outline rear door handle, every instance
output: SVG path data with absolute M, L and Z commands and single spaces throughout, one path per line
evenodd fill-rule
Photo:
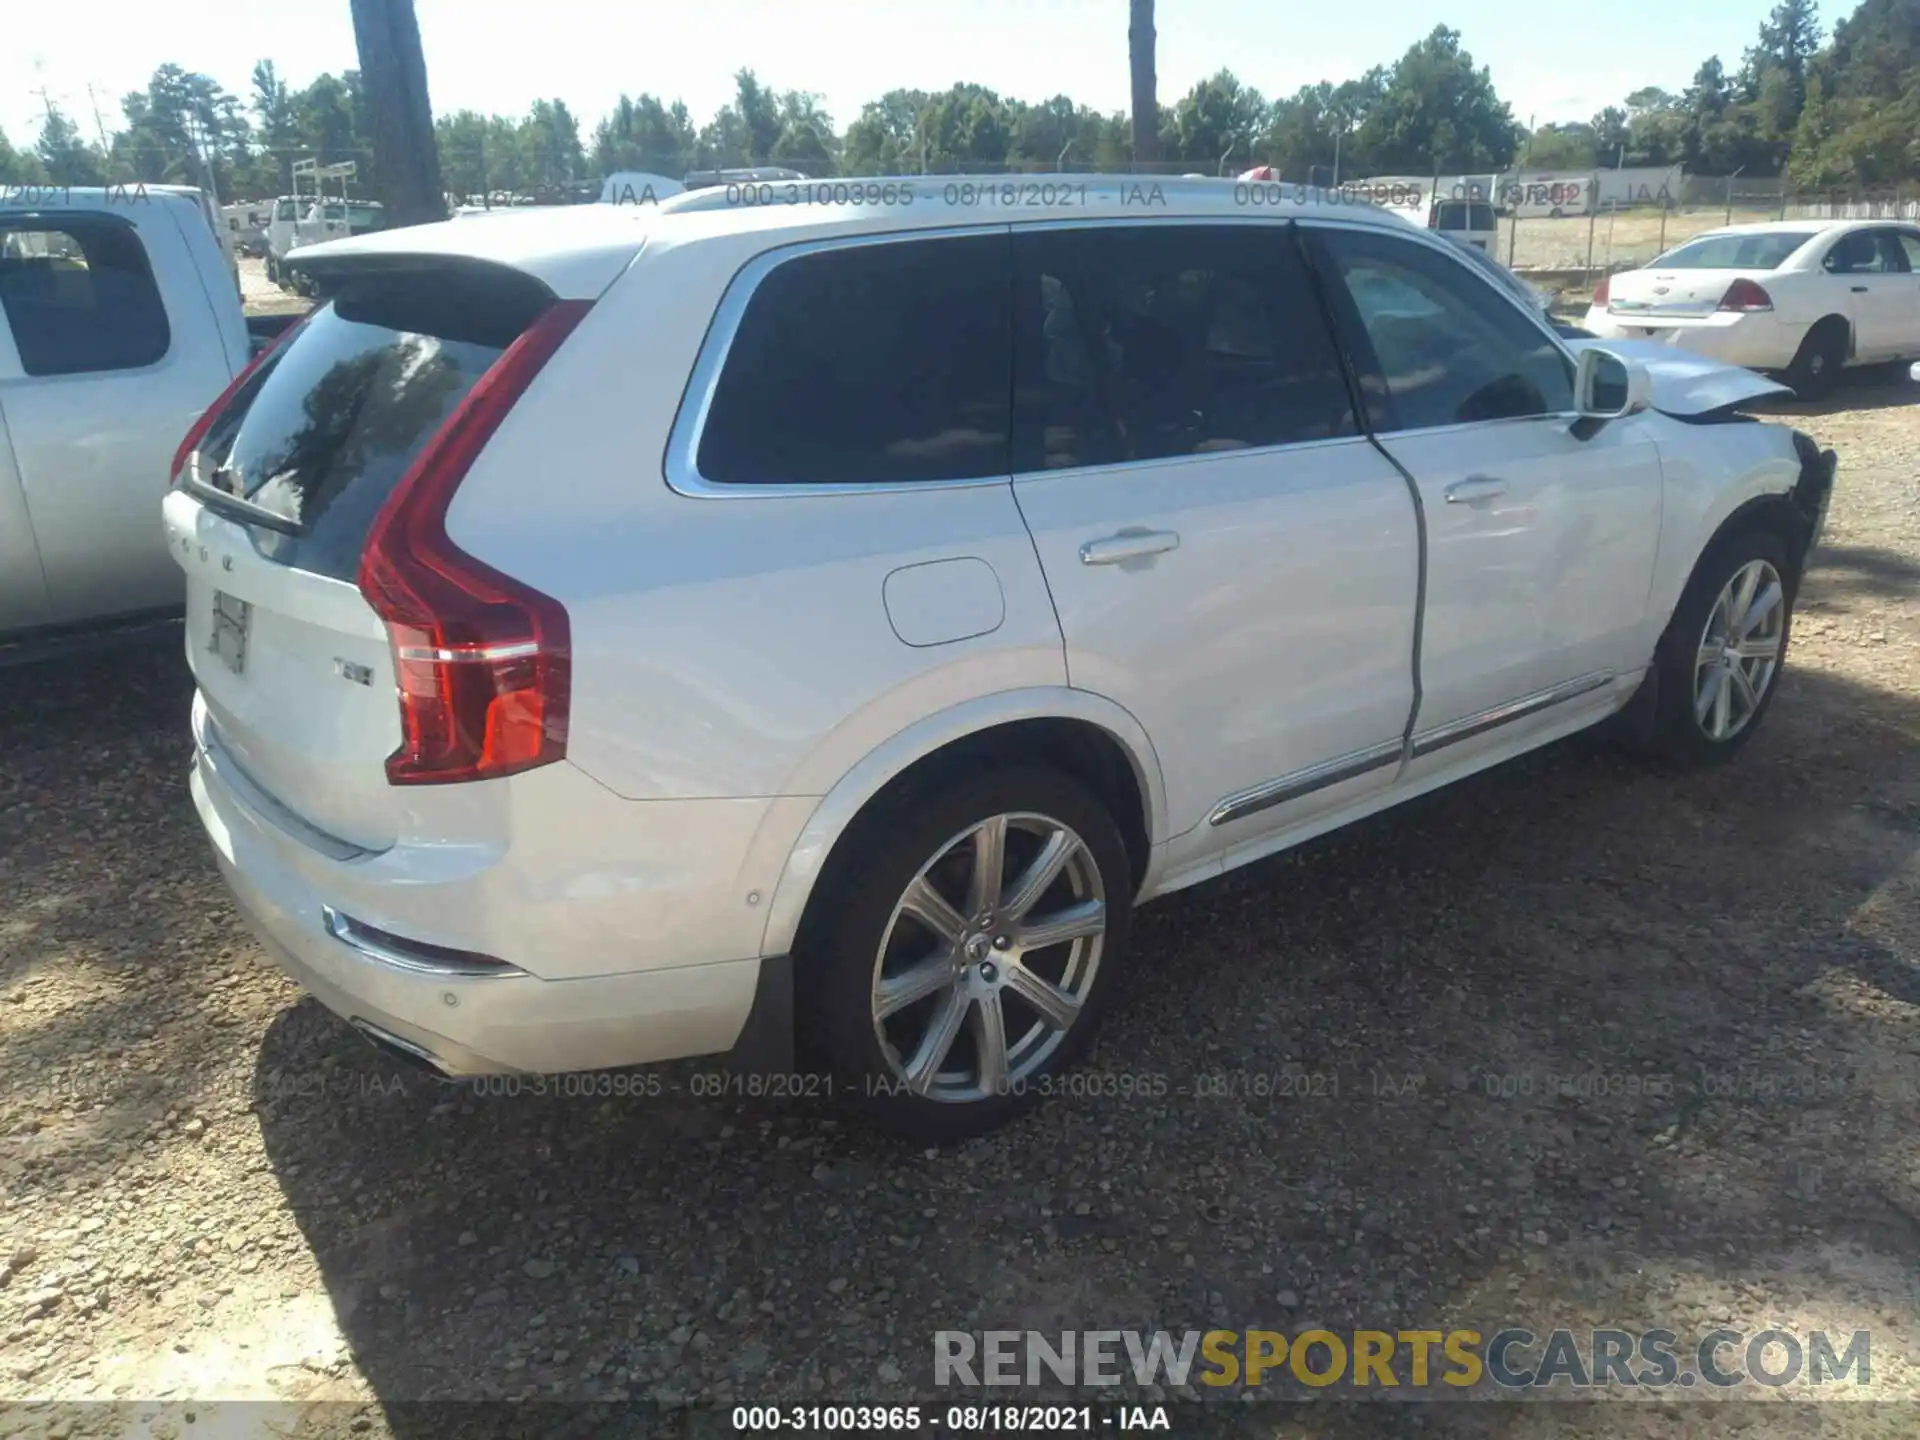
M 1507 481 L 1487 476 L 1472 476 L 1447 488 L 1445 492 L 1445 499 L 1448 504 L 1465 503 L 1494 498 L 1505 494 L 1508 488 Z
M 1126 530 L 1107 537 L 1082 543 L 1079 552 L 1082 563 L 1088 565 L 1112 564 L 1175 550 L 1179 544 L 1178 533 L 1162 531 Z
M 1869 293 L 1869 287 L 1861 285 L 1850 286 L 1852 293 Z

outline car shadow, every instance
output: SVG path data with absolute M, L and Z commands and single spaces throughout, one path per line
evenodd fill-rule
M 1857 412 L 1901 407 L 1920 403 L 1920 382 L 1913 381 L 1908 374 L 1908 361 L 1854 367 L 1844 370 L 1826 395 L 1814 401 L 1793 397 L 1759 402 L 1752 407 L 1756 413 L 1784 417 L 1818 417 L 1844 412 Z
M 1056 1098 L 1000 1135 L 936 1154 L 876 1138 L 833 1103 L 703 1097 L 713 1074 L 697 1064 L 643 1071 L 659 1088 L 609 1096 L 593 1084 L 442 1084 L 400 1071 L 309 1000 L 280 1014 L 260 1047 L 254 1099 L 270 1164 L 323 1277 L 352 1356 L 400 1435 L 445 1433 L 433 1401 L 475 1397 L 559 1401 L 957 1398 L 929 1385 L 934 1329 L 1134 1327 L 1428 1326 L 1516 1271 L 1534 1228 L 1584 1258 L 1562 1281 L 1569 1296 L 1602 1273 L 1691 1266 L 1738 1274 L 1760 1266 L 1784 1224 L 1883 1253 L 1920 1235 L 1889 1194 L 1908 1130 L 1870 1079 L 1900 1042 L 1873 1007 L 1920 1004 L 1910 926 L 1920 815 L 1915 699 L 1790 671 L 1767 727 L 1732 765 L 1673 775 L 1580 741 L 1561 744 L 1141 911 L 1132 961 L 1082 1093 Z M 1793 1073 L 1831 1081 L 1822 1089 L 1742 1096 L 1738 1077 Z M 1384 1434 L 1375 1406 L 1327 1417 L 1328 1435 Z M 1591 1093 L 1556 1091 L 1552 1076 L 1600 1077 Z M 1716 1165 L 1739 1179 L 1732 1189 L 1700 1180 Z

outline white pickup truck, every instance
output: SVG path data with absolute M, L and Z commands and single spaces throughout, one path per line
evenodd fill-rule
M 268 321 L 250 333 L 233 273 L 205 207 L 194 193 L 137 186 L 81 187 L 0 187 L 0 664 L 41 656 L 55 648 L 148 630 L 179 615 L 185 589 L 157 516 L 173 451 L 195 420 L 246 365 L 277 325 Z

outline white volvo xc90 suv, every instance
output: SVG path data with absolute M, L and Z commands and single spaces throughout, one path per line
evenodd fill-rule
M 1754 375 L 1662 349 L 1569 342 L 1445 242 L 1379 210 L 1306 198 L 1255 208 L 1217 180 L 1150 184 L 1095 176 L 720 187 L 650 207 L 589 207 L 382 232 L 301 252 L 327 302 L 223 395 L 182 444 L 163 514 L 188 582 L 195 801 L 235 899 L 280 965 L 378 1043 L 448 1075 L 588 1070 L 715 1053 L 743 1068 L 822 1074 L 916 1137 L 956 1137 L 1001 1122 L 1080 1056 L 1124 969 L 1131 908 L 1602 721 L 1681 761 L 1722 758 L 1751 738 L 1778 686 L 1795 589 L 1832 487 L 1833 454 L 1731 408 L 1779 387 Z

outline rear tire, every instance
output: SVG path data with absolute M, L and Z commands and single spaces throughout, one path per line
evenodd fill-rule
M 1127 941 L 1133 876 L 1121 832 L 1100 799 L 1078 781 L 1046 767 L 1023 764 L 957 775 L 864 822 L 822 896 L 821 924 L 805 927 L 795 956 L 801 1042 L 878 1126 L 919 1143 L 949 1143 L 994 1129 L 1035 1103 L 1090 1046 Z
M 1699 563 L 1657 649 L 1654 664 L 1650 722 L 1642 732 L 1642 748 L 1670 762 L 1691 767 L 1719 763 L 1734 755 L 1757 731 L 1777 690 L 1786 659 L 1798 579 L 1785 541 L 1773 530 L 1749 527 L 1717 541 Z
M 1801 399 L 1811 400 L 1822 398 L 1832 390 L 1846 362 L 1848 334 L 1845 324 L 1833 316 L 1817 323 L 1804 339 L 1794 359 L 1783 374 L 1786 381 Z

